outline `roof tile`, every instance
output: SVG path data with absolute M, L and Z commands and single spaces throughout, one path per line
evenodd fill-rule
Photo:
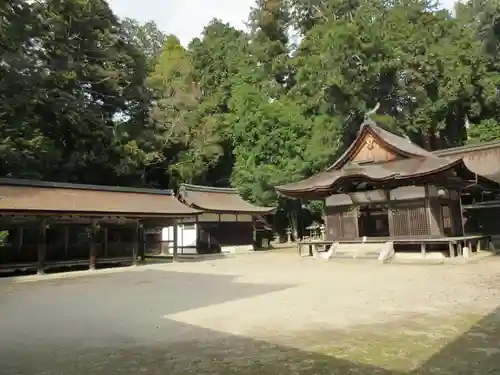
M 200 212 L 183 204 L 176 199 L 170 191 L 164 191 L 156 189 L 143 189 L 121 188 L 105 186 L 69 184 L 63 184 L 23 180 L 0 179 L 0 211 L 15 211 L 50 212 L 90 214 L 100 213 L 108 215 L 114 215 L 127 214 L 133 216 L 162 216 L 175 217 L 194 216 Z
M 219 188 L 184 184 L 180 186 L 179 193 L 180 198 L 188 205 L 205 211 L 218 212 L 233 212 L 253 214 L 269 214 L 276 210 L 272 207 L 266 207 L 256 206 L 244 200 L 238 193 L 236 189 L 226 188 Z

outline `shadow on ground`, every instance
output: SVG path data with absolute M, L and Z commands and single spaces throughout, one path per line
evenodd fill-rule
M 181 263 L 191 262 L 203 262 L 217 260 L 217 261 L 234 258 L 235 254 L 229 254 L 219 253 L 217 254 L 196 254 L 191 255 L 187 254 L 180 254 L 175 262 Z M 173 261 L 173 256 L 169 255 L 147 255 L 144 264 L 149 264 L 172 263 Z
M 390 327 L 383 333 L 363 329 L 340 332 L 323 332 L 322 340 L 329 335 L 330 348 L 329 353 L 297 348 L 292 337 L 290 345 L 276 344 L 272 337 L 266 341 L 240 337 L 164 319 L 165 315 L 267 293 L 277 292 L 294 286 L 237 283 L 235 277 L 155 271 L 138 272 L 14 285 L 0 290 L 0 365 L 2 374 L 46 375 L 65 374 L 77 375 L 142 374 L 154 375 L 207 374 L 229 375 L 332 374 L 390 375 L 465 374 L 500 374 L 500 310 L 479 321 L 470 328 L 462 321 L 463 326 L 457 327 L 454 340 L 447 335 L 428 341 L 426 347 L 429 351 L 424 360 L 416 361 L 411 369 L 395 370 L 390 362 L 399 355 L 409 355 L 405 352 L 410 346 L 407 338 L 412 338 L 415 344 L 425 339 L 416 335 L 414 326 L 411 336 L 399 331 L 410 326 Z M 343 341 L 349 342 L 349 333 L 360 346 L 355 361 L 349 353 L 340 349 Z M 430 334 L 437 323 L 429 320 L 426 330 L 421 330 L 420 334 Z M 387 357 L 375 358 L 376 353 L 383 352 L 394 351 Z M 381 350 L 369 352 L 361 345 L 365 345 Z
M 500 308 L 497 309 L 475 324 L 450 343 L 446 345 L 423 364 L 412 374 L 416 374 L 471 375 L 500 374 Z

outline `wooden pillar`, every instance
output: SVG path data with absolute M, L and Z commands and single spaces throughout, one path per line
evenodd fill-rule
M 44 274 L 45 269 L 46 247 L 46 229 L 47 221 L 42 219 L 39 226 L 37 249 L 37 273 L 40 275 Z
M 181 230 L 180 246 L 178 246 L 178 248 L 180 247 L 180 252 L 183 256 L 184 255 L 185 237 L 185 225 L 183 222 L 180 226 Z
M 97 249 L 98 243 L 98 237 L 97 239 L 98 231 L 98 225 L 96 220 L 92 220 L 91 225 L 91 233 L 89 247 L 89 269 L 91 270 L 95 270 L 96 268 Z
M 146 259 L 145 252 L 146 254 L 147 246 L 147 241 L 146 230 L 143 226 L 142 231 L 142 255 L 143 259 L 141 260 L 145 261 Z
M 462 244 L 459 240 L 459 242 L 457 242 L 457 256 L 462 256 L 463 254 L 462 248 Z
M 454 243 L 450 242 L 449 243 L 449 254 L 450 258 L 454 258 L 455 256 L 455 250 L 454 245 L 455 247 Z
M 19 227 L 18 233 L 17 244 L 17 249 L 18 253 L 20 253 L 22 252 L 23 242 L 24 233 L 24 229 L 23 227 Z
M 138 220 L 137 220 L 135 228 L 135 234 L 134 239 L 135 237 L 135 242 L 132 249 L 133 254 L 132 255 L 132 264 L 133 266 L 137 266 L 138 264 L 139 244 L 139 239 L 140 225 Z
M 252 221 L 252 246 L 254 251 L 259 249 L 258 248 L 257 229 L 257 224 L 256 217 L 252 215 L 251 217 Z M 237 214 L 236 217 L 237 219 Z
M 145 259 L 145 245 L 146 247 L 145 229 L 141 223 L 139 230 L 139 244 L 138 242 L 139 248 L 138 252 L 139 258 L 139 259 L 142 263 Z
M 356 205 L 352 211 L 351 218 L 353 218 L 353 222 L 352 225 L 354 225 L 354 238 L 350 238 L 348 239 L 353 239 L 360 238 L 360 229 L 359 225 L 360 211 L 360 207 Z M 343 237 L 345 236 L 345 232 L 344 227 L 346 224 L 346 219 L 344 215 L 341 215 L 342 236 Z
M 175 263 L 178 259 L 178 224 L 177 220 L 174 220 L 173 227 L 173 260 Z
M 432 219 L 434 219 L 431 200 L 428 195 L 428 188 L 426 187 L 425 207 L 425 211 L 427 219 L 428 232 L 427 234 L 429 238 L 434 233 L 436 225 L 435 221 Z
M 469 258 L 471 251 L 469 244 L 465 243 L 464 242 L 464 247 L 462 249 L 462 257 L 467 260 Z
M 211 235 L 210 231 L 207 230 L 207 228 L 205 229 L 207 234 L 208 250 L 210 254 L 211 252 L 211 245 L 212 247 L 211 240 Z M 289 243 L 290 241 L 290 234 L 289 236 Z M 208 225 L 207 227 L 209 228 Z M 290 233 L 291 235 L 291 230 Z
M 108 255 L 108 227 L 104 228 L 103 235 L 104 239 L 103 240 L 103 247 L 104 247 L 103 251 L 104 257 L 107 257 Z
M 387 196 L 389 200 L 387 204 L 388 216 L 389 237 L 393 237 L 395 233 L 394 230 L 394 220 L 393 216 L 394 206 L 393 202 L 391 199 L 391 190 L 386 190 L 386 196 Z
M 64 259 L 67 260 L 69 259 L 68 255 L 69 245 L 69 228 L 70 227 L 66 226 L 64 228 Z
M 425 243 L 421 243 L 421 253 L 423 258 L 427 257 L 426 256 L 426 245 Z
M 199 218 L 197 215 L 196 217 L 195 225 L 196 229 L 196 240 L 195 238 L 196 253 L 199 254 L 200 252 L 200 245 L 199 247 L 200 241 L 200 233 Z

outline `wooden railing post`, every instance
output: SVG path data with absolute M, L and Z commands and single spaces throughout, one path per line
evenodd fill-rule
M 45 272 L 46 245 L 46 228 L 47 222 L 44 218 L 39 225 L 37 249 L 37 273 L 42 276 Z
M 104 239 L 103 240 L 103 248 L 104 246 L 103 253 L 104 257 L 107 257 L 108 255 L 108 229 L 109 228 L 105 227 L 103 233 L 104 231 L 103 235 Z
M 145 229 L 143 225 L 141 223 L 139 233 L 139 258 L 141 262 L 145 261 L 146 242 Z
M 91 222 L 91 233 L 89 247 L 89 269 L 92 270 L 92 271 L 96 269 L 97 248 L 98 244 L 97 242 L 98 228 L 97 220 L 93 219 Z
M 139 220 L 136 221 L 135 232 L 135 237 L 134 235 L 135 240 L 133 245 L 132 264 L 133 266 L 137 266 L 138 264 L 139 244 L 139 237 L 140 227 Z
M 68 253 L 69 249 L 69 228 L 66 224 L 66 226 L 64 226 L 64 259 L 67 260 L 69 259 Z
M 173 227 L 173 260 L 175 263 L 178 259 L 178 224 L 177 220 L 174 220 Z

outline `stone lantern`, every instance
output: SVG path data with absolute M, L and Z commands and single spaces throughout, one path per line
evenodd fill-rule
M 286 229 L 286 233 L 287 243 L 291 243 L 292 242 L 291 237 L 292 233 L 292 229 L 289 227 L 287 228 Z

